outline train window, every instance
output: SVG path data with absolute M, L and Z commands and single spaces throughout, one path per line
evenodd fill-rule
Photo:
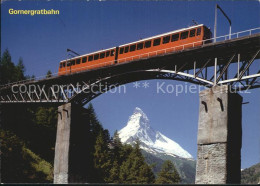
M 60 63 L 60 68 L 62 68 L 62 63 Z
M 170 39 L 170 36 L 167 36 L 163 37 L 163 44 L 169 43 Z
M 94 56 L 94 60 L 98 60 L 99 58 L 99 54 L 95 54 Z
M 83 57 L 82 59 L 82 63 L 86 63 L 87 59 L 87 57 Z
M 188 36 L 188 31 L 184 31 L 186 32 L 182 32 L 181 35 L 181 40 L 184 39 L 186 39 Z
M 93 61 L 93 55 L 92 55 L 88 57 L 88 61 Z
M 75 60 L 72 60 L 70 61 L 71 65 L 75 65 Z
M 155 46 L 160 45 L 161 39 L 162 38 L 157 38 L 159 39 L 154 39 L 153 46 Z
M 151 47 L 151 41 L 146 41 L 145 44 L 145 48 L 147 48 Z
M 201 28 L 197 28 L 197 36 L 200 35 L 201 35 Z
M 178 41 L 179 39 L 179 33 L 175 34 L 173 34 L 172 37 L 171 42 Z
M 66 65 L 66 63 L 65 62 L 62 63 L 63 65 L 64 68 Z
M 120 47 L 120 54 L 123 54 L 124 50 L 123 46 L 121 49 Z
M 188 37 L 194 37 L 195 35 L 195 31 L 197 30 L 194 29 L 192 30 L 190 30 L 190 36 Z
M 129 50 L 129 46 L 126 46 L 124 50 L 124 53 L 127 53 Z
M 106 57 L 108 57 L 110 55 L 110 51 L 107 51 L 106 53 Z
M 100 59 L 104 58 L 105 56 L 105 52 L 104 52 L 100 54 Z
M 134 44 L 130 46 L 130 52 L 137 50 L 136 49 L 136 44 Z
M 210 39 L 212 37 L 212 33 L 211 33 L 210 29 L 209 29 L 206 27 L 204 27 L 204 35 L 203 39 Z M 207 41 L 205 42 L 208 43 L 211 41 L 209 40 Z
M 113 50 L 111 50 L 111 56 L 114 56 L 115 51 Z
M 143 43 L 139 43 L 138 45 L 137 43 L 137 50 L 143 49 Z
M 71 66 L 71 61 L 68 61 L 67 63 L 67 67 Z
M 77 59 L 76 62 L 76 64 L 80 64 L 81 59 Z

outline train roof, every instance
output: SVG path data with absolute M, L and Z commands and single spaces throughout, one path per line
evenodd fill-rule
M 140 42 L 150 40 L 155 38 L 160 37 L 171 34 L 180 32 L 185 30 L 199 27 L 204 26 L 203 24 L 199 24 L 201 25 L 196 25 L 191 27 L 185 28 L 180 29 L 176 30 L 161 34 L 146 38 L 140 40 L 125 44 L 118 46 L 120 47 L 129 45 Z

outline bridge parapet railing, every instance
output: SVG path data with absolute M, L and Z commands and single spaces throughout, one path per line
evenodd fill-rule
M 155 51 L 150 52 L 137 55 L 121 59 L 118 60 L 119 63 L 125 62 L 129 62 L 141 59 L 144 59 L 160 55 L 168 54 L 173 52 L 180 51 L 184 50 L 188 48 L 194 48 L 201 45 L 202 44 L 210 43 L 214 41 L 215 38 L 217 43 L 218 42 L 219 42 L 227 40 L 234 39 L 245 36 L 249 36 L 260 32 L 260 27 L 234 33 L 217 37 L 191 43 L 187 43 L 182 45 L 180 45 L 173 47 L 162 49 Z M 0 85 L 0 88 L 8 87 L 14 85 L 18 84 L 22 84 L 32 82 L 32 83 L 38 81 L 38 80 L 49 79 L 53 78 L 58 76 L 58 72 L 51 74 L 51 77 L 46 77 L 46 75 L 40 76 L 38 76 L 34 78 L 24 80 L 10 83 L 4 85 Z M 93 65 L 89 65 L 85 67 L 81 67 L 72 69 L 70 71 L 69 67 L 66 74 L 68 75 L 72 73 L 79 73 L 86 70 L 90 69 L 90 66 L 92 70 L 96 67 L 104 66 L 108 66 L 114 64 L 114 60 L 98 64 Z
M 245 36 L 249 36 L 260 32 L 260 27 L 256 27 L 258 28 L 255 28 L 247 30 L 234 33 L 230 34 L 232 35 L 227 35 L 216 37 L 216 41 L 218 42 L 231 39 L 234 39 Z M 213 40 L 215 39 L 213 38 L 212 38 Z

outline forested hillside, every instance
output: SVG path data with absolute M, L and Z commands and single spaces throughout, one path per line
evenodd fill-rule
M 25 182 L 30 183 L 35 182 L 39 183 L 48 182 L 52 182 L 53 178 L 53 157 L 55 141 L 57 117 L 56 108 L 54 107 L 41 107 L 37 105 L 7 104 L 1 104 L 1 127 L 0 131 L 1 141 L 1 182 L 10 183 L 23 183 Z M 0 83 L 1 85 L 13 82 L 27 79 L 32 77 L 25 75 L 25 68 L 22 57 L 19 60 L 16 66 L 14 62 L 13 62 L 10 54 L 8 50 L 5 50 L 1 57 L 0 66 Z
M 244 184 L 259 184 L 260 182 L 260 163 L 257 164 L 243 170 L 241 173 L 241 183 Z
M 1 183 L 53 183 L 53 166 L 56 135 L 57 115 L 57 106 L 46 106 L 43 104 L 0 104 L 1 116 L 1 127 L 0 131 L 1 143 Z M 134 146 L 126 145 L 122 144 L 116 131 L 112 139 L 107 129 L 103 128 L 96 115 L 93 107 L 90 103 L 84 110 L 84 123 L 87 126 L 84 132 L 88 138 L 84 156 L 89 161 L 87 167 L 83 169 L 85 170 L 84 178 L 85 182 L 92 183 L 176 183 L 180 181 L 177 172 L 172 164 L 166 162 L 161 171 L 160 176 L 157 181 L 152 171 L 152 166 L 146 163 L 140 149 L 139 143 L 137 140 Z M 26 76 L 22 58 L 20 58 L 16 66 L 12 60 L 9 51 L 6 49 L 1 57 L 0 66 L 0 85 L 26 79 L 33 76 Z M 45 76 L 52 76 L 49 70 Z M 80 168 L 76 168 L 80 172 Z

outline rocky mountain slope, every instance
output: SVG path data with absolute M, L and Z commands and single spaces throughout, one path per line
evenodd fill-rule
M 241 184 L 260 184 L 260 163 L 257 164 L 252 166 L 243 170 L 242 169 L 241 176 Z
M 118 132 L 120 138 L 123 143 L 132 144 L 138 139 L 140 142 L 140 146 L 145 157 L 147 162 L 150 164 L 154 164 L 155 162 L 154 173 L 157 174 L 160 170 L 161 166 L 164 160 L 171 160 L 175 165 L 182 179 L 182 183 L 194 183 L 195 177 L 195 161 L 192 156 L 177 143 L 171 139 L 167 137 L 160 132 L 155 130 L 151 127 L 149 119 L 146 115 L 140 108 L 136 107 L 133 113 L 129 118 L 127 125 Z

